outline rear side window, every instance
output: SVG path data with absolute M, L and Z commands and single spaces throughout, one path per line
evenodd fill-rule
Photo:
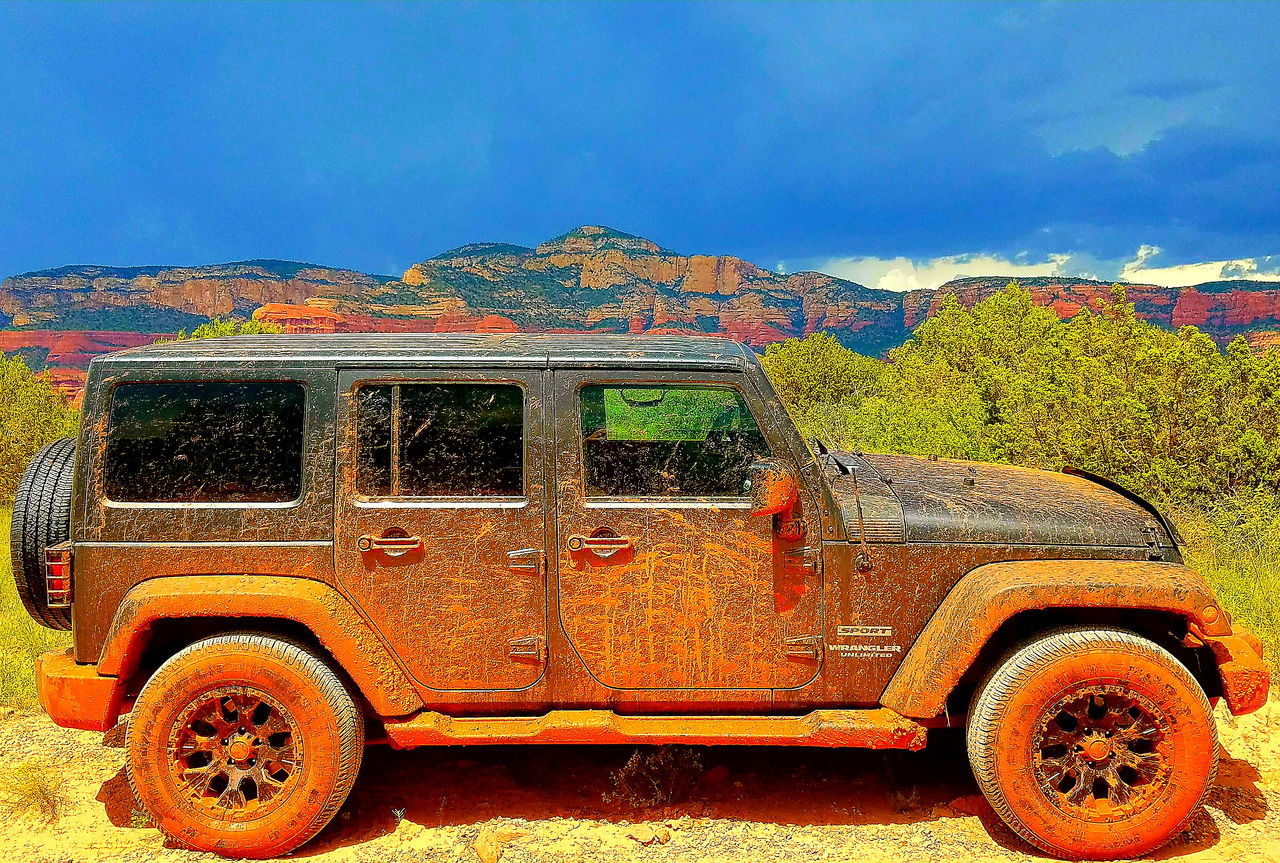
M 750 411 L 737 390 L 720 387 L 593 385 L 581 390 L 581 415 L 587 495 L 594 497 L 737 497 L 746 494 L 747 467 L 770 452 Z
M 365 496 L 435 497 L 523 496 L 523 392 L 519 386 L 506 384 L 426 383 L 418 384 L 369 384 L 356 390 L 357 418 L 357 491 Z
M 301 495 L 305 391 L 299 382 L 171 382 L 121 384 L 113 390 L 103 468 L 104 493 L 108 499 L 121 502 L 202 502 L 261 503 L 294 501 Z

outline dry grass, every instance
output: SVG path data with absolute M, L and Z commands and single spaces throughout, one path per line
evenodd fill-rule
M 612 789 L 605 794 L 606 800 L 634 807 L 645 808 L 680 802 L 697 786 L 704 772 L 702 750 L 678 744 L 672 745 L 638 747 L 625 764 L 611 775 Z
M 70 804 L 70 800 L 65 791 L 66 780 L 56 769 L 49 765 L 34 761 L 28 761 L 11 768 L 0 769 L 0 819 L 6 821 L 26 817 L 48 824 L 53 824 L 62 816 Z
M 1173 514 L 1186 541 L 1183 551 L 1187 563 L 1203 574 L 1213 587 L 1220 601 L 1234 619 L 1246 626 L 1263 641 L 1267 660 L 1275 674 L 1280 674 L 1280 604 L 1275 600 L 1280 594 L 1280 507 L 1270 495 L 1246 493 L 1224 501 L 1213 509 L 1177 511 Z

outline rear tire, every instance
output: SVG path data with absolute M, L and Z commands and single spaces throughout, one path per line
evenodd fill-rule
M 264 858 L 286 854 L 312 839 L 337 814 L 355 781 L 363 755 L 364 725 L 360 709 L 334 670 L 301 645 L 261 633 L 214 636 L 189 646 L 164 663 L 145 685 L 134 706 L 128 732 L 127 775 L 137 797 L 161 831 L 186 847 L 234 857 Z
M 69 437 L 54 441 L 37 452 L 25 470 L 15 497 L 10 528 L 11 563 L 18 595 L 29 615 L 43 625 L 56 630 L 71 630 L 70 608 L 48 608 L 46 596 L 44 550 L 70 538 L 70 520 L 76 439 Z
M 995 811 L 1012 830 L 1039 849 L 1070 859 L 1114 859 L 1141 856 L 1163 845 L 1184 826 L 1213 783 L 1217 759 L 1217 732 L 1206 696 L 1189 671 L 1162 647 L 1129 632 L 1107 629 L 1071 629 L 1041 637 L 1010 654 L 979 689 L 971 706 L 967 735 L 968 753 L 978 784 Z

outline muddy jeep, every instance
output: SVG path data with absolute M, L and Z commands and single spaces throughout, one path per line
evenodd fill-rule
M 74 632 L 74 648 L 39 659 L 39 700 L 57 724 L 103 732 L 127 746 L 127 773 L 138 798 L 164 832 L 189 847 L 249 858 L 283 854 L 313 838 L 344 804 L 367 744 L 654 743 L 923 748 L 929 730 L 965 726 L 972 768 L 985 797 L 1014 831 L 1043 850 L 1070 858 L 1133 857 L 1158 847 L 1185 823 L 1213 781 L 1217 752 L 1212 702 L 1246 714 L 1265 702 L 1269 681 L 1258 640 L 1232 623 L 1200 576 L 1181 563 L 1175 530 L 1148 502 L 1096 476 L 942 460 L 829 451 L 800 437 L 751 351 L 721 338 L 345 335 L 241 337 L 148 346 L 102 357 L 90 366 L 81 438 L 51 443 L 28 467 L 14 512 L 13 559 L 19 591 L 37 621 Z

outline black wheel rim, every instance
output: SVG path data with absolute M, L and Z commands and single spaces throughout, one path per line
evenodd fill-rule
M 1037 722 L 1032 755 L 1038 786 L 1052 805 L 1067 815 L 1090 822 L 1113 822 L 1128 819 L 1145 809 L 1160 796 L 1170 781 L 1168 717 L 1147 698 L 1122 686 L 1096 685 L 1073 690 L 1043 710 Z
M 198 811 L 217 820 L 242 821 L 260 818 L 281 806 L 298 783 L 303 766 L 303 743 L 293 716 L 274 699 L 259 690 L 243 687 L 217 689 L 190 701 L 175 724 L 169 743 L 169 767 L 181 795 Z

